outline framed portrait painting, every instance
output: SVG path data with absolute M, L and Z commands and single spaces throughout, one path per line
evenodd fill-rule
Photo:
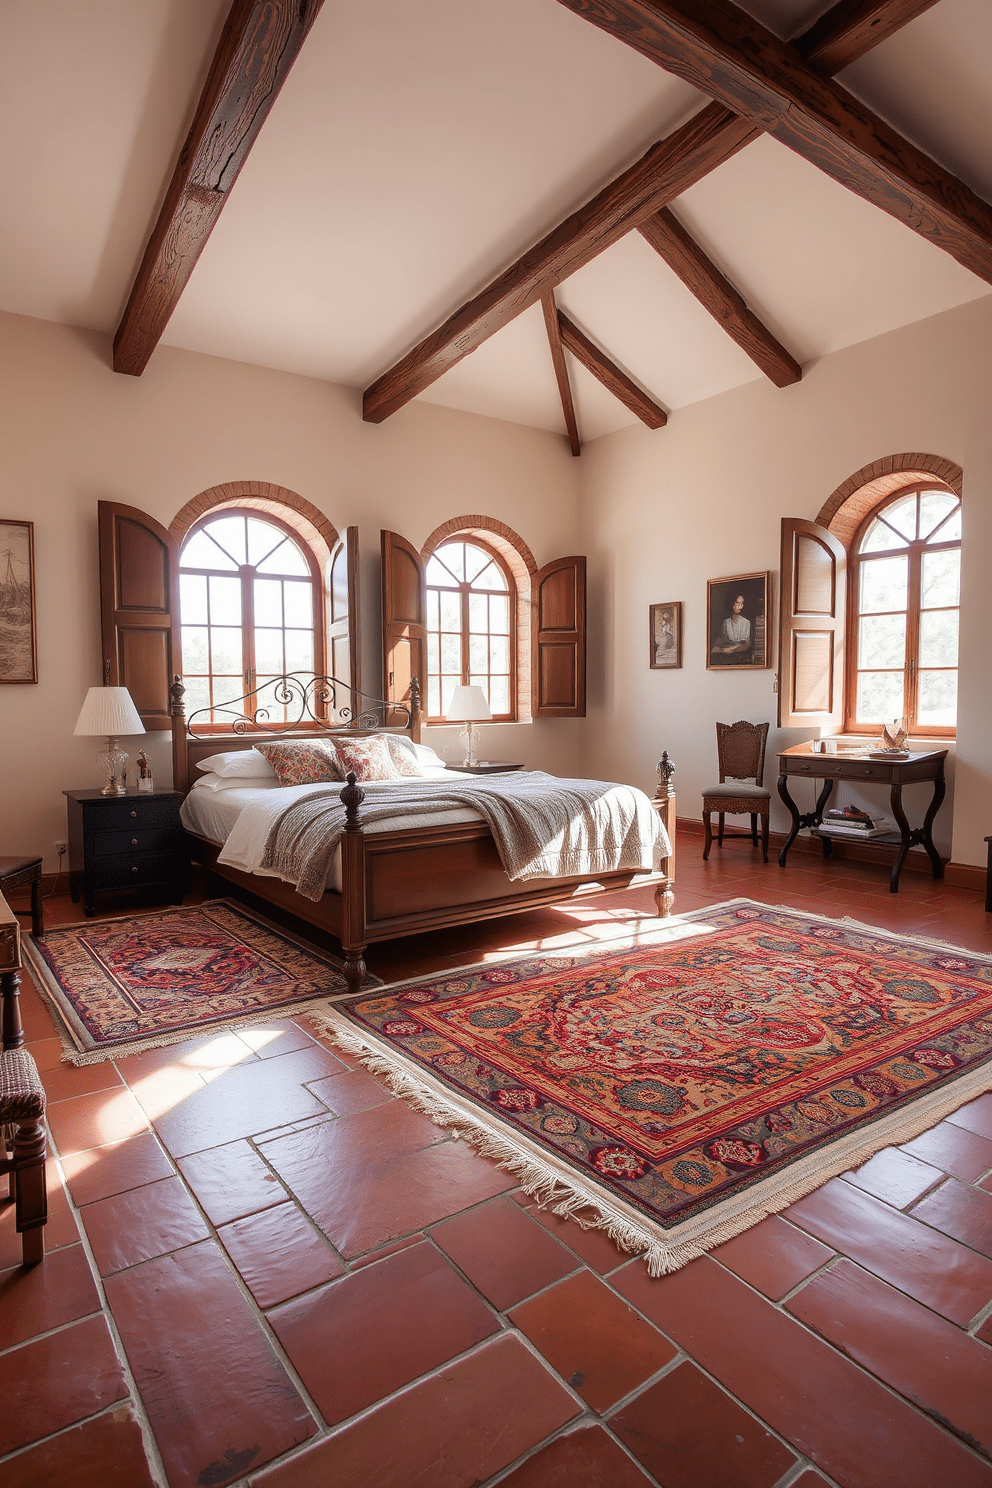
M 768 614 L 770 590 L 770 572 L 760 572 L 707 581 L 707 669 L 749 668 L 754 669 L 768 668 L 770 664 Z
M 682 602 L 668 602 L 649 606 L 650 626 L 650 668 L 655 669 L 673 669 L 682 667 Z
M 33 531 L 33 522 L 0 519 L 0 683 L 34 683 L 38 681 L 37 672 Z

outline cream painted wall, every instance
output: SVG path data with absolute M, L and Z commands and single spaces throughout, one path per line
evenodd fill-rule
M 701 790 L 716 777 L 715 720 L 771 720 L 766 784 L 775 785 L 775 750 L 813 735 L 777 730 L 773 670 L 717 673 L 705 671 L 705 606 L 707 578 L 773 569 L 773 609 L 777 602 L 781 516 L 814 517 L 827 497 L 850 475 L 876 458 L 899 452 L 928 452 L 959 462 L 965 471 L 959 725 L 954 786 L 934 832 L 941 850 L 960 863 L 985 863 L 984 835 L 992 832 L 992 692 L 988 649 L 992 628 L 992 296 L 981 300 L 828 356 L 807 369 L 801 384 L 779 391 L 764 380 L 681 410 L 658 432 L 635 427 L 601 438 L 582 452 L 583 545 L 590 564 L 589 728 L 584 737 L 583 770 L 644 784 L 664 747 L 676 760 L 680 815 L 697 815 Z M 648 664 L 648 605 L 673 600 L 684 601 L 684 667 L 678 671 L 650 671 Z M 789 816 L 775 796 L 771 826 L 785 830 Z M 910 810 L 927 797 L 929 786 L 906 791 Z
M 577 472 L 563 439 L 547 432 L 417 403 L 379 427 L 361 423 L 359 393 L 328 383 L 162 346 L 140 380 L 111 372 L 108 337 L 8 314 L 0 318 L 0 364 L 3 391 L 0 433 L 0 515 L 35 521 L 39 684 L 0 687 L 0 838 L 4 851 L 43 850 L 47 868 L 54 867 L 53 842 L 66 836 L 63 789 L 98 785 L 94 743 L 71 733 L 86 689 L 101 680 L 96 503 L 103 498 L 135 505 L 167 524 L 186 501 L 206 488 L 234 479 L 261 479 L 289 487 L 321 509 L 339 530 L 357 523 L 363 556 L 364 680 L 369 691 L 378 688 L 379 528 L 391 526 L 419 546 L 436 526 L 454 515 L 483 513 L 499 517 L 520 533 L 540 564 L 577 550 Z M 582 721 L 544 720 L 530 725 L 491 725 L 482 730 L 480 752 L 567 774 L 575 772 Z M 158 783 L 169 783 L 167 734 L 146 739 Z M 440 750 L 457 757 L 456 730 L 437 730 Z

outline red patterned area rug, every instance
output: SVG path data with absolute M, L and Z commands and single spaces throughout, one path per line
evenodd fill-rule
M 80 1066 L 184 1039 L 209 1029 L 241 1026 L 290 1009 L 296 1013 L 348 989 L 340 968 L 322 952 L 239 904 L 222 899 L 197 905 L 55 928 L 36 941 L 24 940 L 30 969 L 44 997 L 56 1013 L 67 1060 Z
M 337 1042 L 391 1081 L 395 1090 L 519 1176 L 523 1188 L 556 1211 L 607 1231 L 622 1249 L 643 1253 L 652 1274 L 670 1271 L 783 1207 L 888 1144 L 908 1140 L 992 1084 L 992 958 L 859 925 L 738 900 L 665 921 L 620 944 L 482 964 L 347 997 L 314 1018 Z

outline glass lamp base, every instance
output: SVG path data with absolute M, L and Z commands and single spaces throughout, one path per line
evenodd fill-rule
M 108 777 L 108 782 L 101 791 L 105 795 L 126 795 L 126 786 L 124 782 L 125 771 L 129 758 L 128 754 L 120 750 L 116 739 L 108 738 L 107 750 L 97 755 L 97 764 L 102 774 Z

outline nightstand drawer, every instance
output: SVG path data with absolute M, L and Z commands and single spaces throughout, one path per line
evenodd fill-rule
M 145 828 L 175 823 L 177 813 L 177 798 L 171 795 L 167 798 L 154 798 L 142 799 L 136 796 L 124 798 L 108 798 L 87 802 L 84 807 L 85 814 L 99 824 L 102 831 L 110 829 Z
M 176 847 L 180 834 L 173 825 L 149 830 L 135 825 L 132 830 L 98 831 L 93 834 L 91 850 L 94 858 L 133 856 L 148 853 L 167 853 Z
M 176 877 L 178 869 L 177 859 L 173 854 L 122 855 L 94 859 L 88 877 L 95 891 L 110 889 L 119 890 L 136 885 L 169 882 Z

